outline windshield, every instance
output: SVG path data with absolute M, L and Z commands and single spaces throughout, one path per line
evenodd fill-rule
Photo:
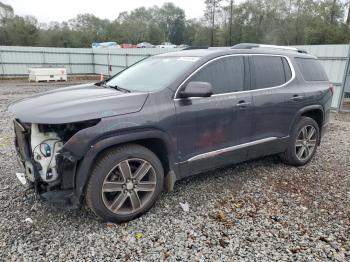
M 174 81 L 179 76 L 184 72 L 200 58 L 196 57 L 159 57 L 152 57 L 140 62 L 118 74 L 106 83 L 106 85 L 118 87 L 132 91 L 150 92 L 162 89 L 166 87 Z

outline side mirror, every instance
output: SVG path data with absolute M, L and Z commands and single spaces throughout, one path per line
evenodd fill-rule
M 211 83 L 207 82 L 201 82 L 195 81 L 187 84 L 187 86 L 179 92 L 179 96 L 180 98 L 199 97 L 209 97 L 213 94 L 212 90 L 212 86 Z

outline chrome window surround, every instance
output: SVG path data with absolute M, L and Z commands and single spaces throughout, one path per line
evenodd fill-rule
M 261 54 L 233 54 L 231 55 L 226 55 L 218 57 L 215 58 L 207 62 L 198 68 L 187 77 L 179 86 L 176 91 L 174 96 L 174 100 L 180 100 L 183 98 L 177 98 L 178 93 L 179 91 L 188 80 L 199 71 L 206 66 L 211 63 L 220 59 L 227 58 L 225 57 L 244 56 L 265 56 L 278 57 L 282 57 L 286 59 L 288 63 L 292 73 L 292 77 L 285 83 L 281 85 L 259 89 L 248 90 L 242 91 L 229 92 L 227 93 L 215 94 L 210 97 L 212 97 L 231 94 L 236 94 L 250 92 L 280 88 L 285 86 L 292 82 L 295 78 L 296 74 L 295 75 L 295 70 L 291 61 L 289 57 L 282 55 Z M 199 97 L 191 97 L 193 98 L 188 98 L 191 99 L 202 99 Z

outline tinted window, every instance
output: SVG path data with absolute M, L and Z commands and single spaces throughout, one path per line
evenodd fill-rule
M 222 58 L 210 63 L 192 77 L 190 81 L 199 81 L 208 82 L 212 84 L 213 92 L 215 94 L 225 93 L 238 91 L 242 91 L 244 88 L 244 58 L 237 56 L 228 57 Z
M 328 79 L 326 74 L 321 64 L 315 59 L 299 58 L 295 58 L 296 61 L 300 69 L 303 76 L 306 81 L 327 81 Z
M 283 84 L 286 82 L 286 78 L 285 73 L 282 57 L 274 56 L 252 56 L 252 89 L 259 89 L 278 86 Z

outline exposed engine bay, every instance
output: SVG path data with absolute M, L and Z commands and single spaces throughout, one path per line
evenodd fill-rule
M 40 132 L 38 124 L 32 124 L 31 127 L 31 141 L 30 141 L 32 153 L 34 161 L 40 165 L 41 169 L 38 170 L 42 181 L 49 182 L 55 181 L 58 177 L 58 174 L 56 164 L 56 160 L 55 156 L 59 150 L 63 147 L 63 142 L 56 132 Z M 34 182 L 34 177 L 32 177 L 32 178 Z
M 87 121 L 65 124 L 39 124 L 21 123 L 17 121 L 14 121 L 16 136 L 16 147 L 20 157 L 20 159 L 25 168 L 25 178 L 29 181 L 36 184 L 38 189 L 46 191 L 51 190 L 55 188 L 59 188 L 62 182 L 63 169 L 68 166 L 63 157 L 60 153 L 66 142 L 75 134 L 81 130 L 97 124 L 100 120 L 90 120 L 92 121 Z M 61 166 L 63 162 L 66 166 Z

